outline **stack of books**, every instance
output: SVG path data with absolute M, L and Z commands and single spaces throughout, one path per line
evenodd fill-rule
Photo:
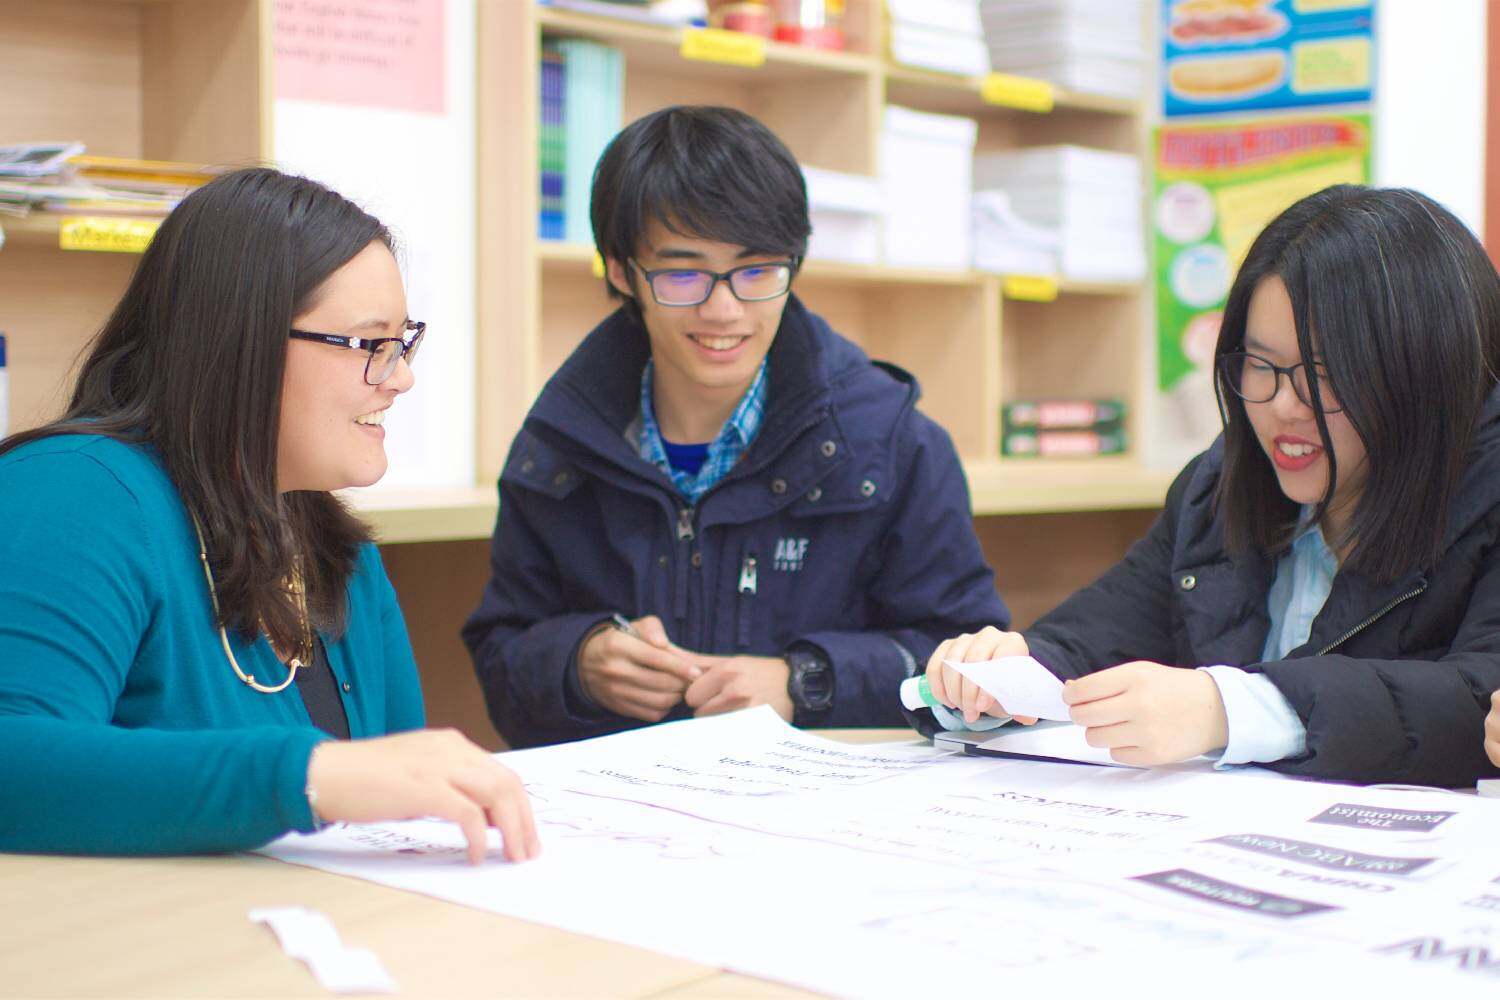
M 995 71 L 1046 80 L 1059 87 L 1073 91 L 1137 100 L 1142 97 L 1147 67 L 1145 11 L 1142 0 L 981 0 L 981 15 L 989 63 Z
M 540 202 L 538 236 L 547 240 L 562 240 L 566 238 L 564 197 L 566 164 L 564 125 L 564 60 L 562 54 L 549 47 L 544 47 L 541 56 L 541 100 L 539 138 Z
M 1002 406 L 1002 454 L 1009 457 L 1088 457 L 1123 453 L 1128 445 L 1124 425 L 1126 410 L 1123 400 L 1058 399 L 1014 402 Z
M 890 57 L 896 64 L 967 76 L 982 76 L 990 70 L 978 0 L 888 0 Z
M 33 143 L 0 147 L 0 215 L 24 216 L 32 212 L 122 216 L 165 216 L 186 195 L 222 171 L 218 168 L 185 163 L 87 155 L 81 143 Z
M 1067 145 L 976 155 L 974 165 L 974 189 L 979 192 L 1003 190 L 1015 215 L 1028 224 L 1052 232 L 1056 237 L 1057 272 L 1066 277 L 1086 281 L 1140 281 L 1146 273 L 1141 162 L 1136 156 Z
M 606 146 L 621 128 L 623 116 L 624 62 L 619 49 L 582 39 L 546 39 L 540 64 L 541 88 L 539 143 L 541 198 L 537 232 L 541 238 L 576 243 L 592 243 L 589 209 L 593 171 Z
M 539 0 L 540 5 L 592 15 L 609 17 L 649 24 L 678 25 L 703 25 L 707 22 L 708 6 L 705 0 Z

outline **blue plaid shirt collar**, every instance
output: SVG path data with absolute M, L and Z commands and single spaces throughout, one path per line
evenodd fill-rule
M 666 473 L 689 503 L 695 505 L 701 497 L 724 478 L 748 449 L 759 431 L 764 415 L 767 397 L 767 377 L 768 359 L 762 361 L 748 389 L 714 441 L 710 443 L 705 461 L 695 476 L 673 469 L 668 460 L 653 405 L 653 362 L 647 361 L 641 379 L 641 430 L 639 442 L 639 456 Z

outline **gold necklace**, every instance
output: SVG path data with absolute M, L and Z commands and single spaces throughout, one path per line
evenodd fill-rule
M 302 657 L 312 658 L 313 644 L 304 588 L 299 571 L 294 577 L 289 587 L 297 602 L 303 642 L 300 656 L 293 656 L 286 663 L 289 672 L 285 681 L 276 686 L 269 686 L 259 683 L 253 674 L 246 674 L 236 660 L 225 628 L 221 623 L 218 629 L 225 654 L 238 679 L 257 692 L 269 694 L 280 693 L 292 684 L 298 671 L 305 665 Z M 192 516 L 200 552 L 200 559 L 208 585 L 215 621 L 222 621 L 215 583 L 209 562 L 203 533 L 196 515 Z

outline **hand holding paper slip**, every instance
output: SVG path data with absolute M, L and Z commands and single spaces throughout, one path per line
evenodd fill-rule
M 1032 656 L 1009 656 L 983 662 L 963 663 L 946 659 L 944 663 L 978 685 L 1012 716 L 1032 716 L 1049 720 L 1071 722 L 1069 710 L 1062 697 L 1063 683 Z

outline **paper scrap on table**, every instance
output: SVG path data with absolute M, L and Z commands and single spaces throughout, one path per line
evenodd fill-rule
M 1062 699 L 1063 683 L 1032 656 L 1011 656 L 983 662 L 961 663 L 950 660 L 943 661 L 987 692 L 1012 716 L 1028 716 L 1057 721 L 1071 721 L 1067 706 Z
M 345 947 L 331 921 L 324 913 L 300 907 L 254 908 L 248 916 L 254 922 L 267 924 L 275 934 L 286 954 L 305 963 L 315 978 L 324 988 L 337 993 L 397 993 L 399 988 L 373 951 Z

